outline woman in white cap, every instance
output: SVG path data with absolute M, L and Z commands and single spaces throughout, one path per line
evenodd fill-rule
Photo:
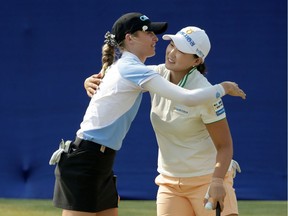
M 236 169 L 241 170 L 237 162 L 232 160 L 233 150 L 233 145 L 223 103 L 221 99 L 212 99 L 204 104 L 191 107 L 153 91 L 150 92 L 152 101 L 151 115 L 151 119 L 159 147 L 158 162 L 158 168 L 159 176 L 154 180 L 159 187 L 157 197 L 157 216 L 209 216 L 215 215 L 215 211 L 210 211 L 204 208 L 205 204 L 207 208 L 215 209 L 218 202 L 222 210 L 222 215 L 231 216 L 238 215 L 237 201 L 233 186 L 233 178 L 236 174 Z M 165 64 L 150 67 L 167 80 L 185 89 L 189 90 L 208 87 L 212 86 L 204 76 L 206 70 L 204 61 L 210 50 L 210 41 L 205 31 L 197 27 L 190 26 L 180 30 L 176 35 L 164 35 L 163 40 L 171 40 L 166 50 Z M 99 80 L 99 75 L 93 75 L 86 79 L 84 85 L 89 96 L 95 95 Z M 211 207 L 207 203 L 208 201 L 212 203 Z M 102 83 L 99 88 L 102 89 Z
M 152 94 L 151 121 L 156 134 L 157 140 L 159 146 L 158 165 L 158 169 L 159 175 L 154 182 L 159 186 L 157 198 L 157 207 L 158 215 L 173 216 L 179 215 L 184 216 L 188 215 L 205 216 L 215 215 L 215 211 L 207 211 L 203 206 L 203 198 L 207 194 L 213 204 L 212 208 L 215 209 L 217 201 L 220 205 L 222 210 L 222 215 L 238 215 L 237 201 L 233 185 L 233 176 L 236 170 L 232 170 L 232 166 L 238 164 L 232 160 L 233 150 L 233 145 L 223 103 L 221 99 L 215 100 L 205 104 L 193 107 L 184 106 L 176 102 L 168 100 L 156 94 Z M 204 61 L 210 50 L 211 45 L 208 37 L 204 30 L 193 26 L 181 29 L 176 35 L 164 35 L 163 40 L 171 40 L 166 50 L 166 55 L 165 64 L 154 69 L 171 82 L 187 89 L 193 89 L 207 87 L 211 85 L 203 75 L 205 72 L 205 66 Z M 205 199 L 204 204 L 209 200 Z M 165 110 L 165 115 L 161 110 Z

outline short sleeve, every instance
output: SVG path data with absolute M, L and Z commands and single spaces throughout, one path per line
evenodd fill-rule
M 138 64 L 132 67 L 120 68 L 119 67 L 119 71 L 121 71 L 121 75 L 123 78 L 128 80 L 139 86 L 146 82 L 155 76 L 159 76 L 159 74 L 150 68 L 144 65 L 140 65 Z
M 227 117 L 226 116 L 224 105 L 222 100 L 220 98 L 219 100 L 213 101 L 208 103 L 204 105 L 203 106 L 201 110 L 201 117 L 203 121 L 205 124 L 209 124 L 223 119 Z

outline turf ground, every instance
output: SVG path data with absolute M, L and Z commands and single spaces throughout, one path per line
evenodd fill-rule
M 61 210 L 54 208 L 52 204 L 51 200 L 28 200 L 6 199 L 0 199 L 0 215 L 3 216 L 54 216 L 61 215 Z M 240 216 L 287 216 L 287 201 L 239 201 L 239 210 Z M 119 207 L 119 216 L 156 216 L 156 208 L 155 201 L 135 201 L 121 200 Z

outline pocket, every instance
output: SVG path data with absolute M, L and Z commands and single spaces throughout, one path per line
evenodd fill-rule
M 176 178 L 167 176 L 160 174 L 155 178 L 155 184 L 159 186 L 162 185 L 164 185 L 170 187 L 174 187 L 176 185 L 177 187 L 179 178 Z

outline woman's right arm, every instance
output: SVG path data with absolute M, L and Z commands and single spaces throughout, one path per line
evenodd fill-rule
M 240 89 L 236 83 L 232 82 L 223 82 L 220 84 L 215 85 L 210 87 L 197 89 L 193 90 L 188 90 L 171 83 L 162 77 L 160 76 L 155 76 L 141 85 L 146 90 L 171 100 L 187 106 L 194 106 L 202 104 L 212 100 L 214 100 L 224 96 L 226 94 L 233 96 L 238 96 L 245 100 L 246 94 Z

